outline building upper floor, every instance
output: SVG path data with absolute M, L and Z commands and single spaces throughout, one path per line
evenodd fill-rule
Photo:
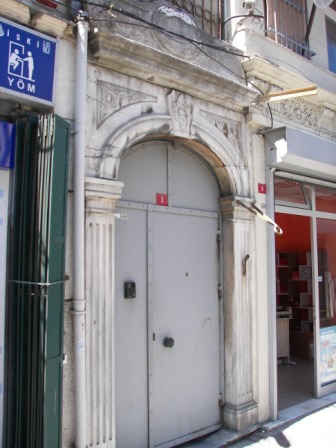
M 230 42 L 249 51 L 253 51 L 257 48 L 260 53 L 269 51 L 267 47 L 271 42 L 278 44 L 336 74 L 336 0 L 215 0 L 171 0 L 170 3 L 184 10 L 193 17 L 196 22 L 208 33 L 217 38 Z M 139 0 L 139 3 L 158 3 L 157 0 Z M 239 38 L 245 31 L 249 33 L 244 39 Z
M 224 27 L 226 39 L 239 48 L 251 54 L 259 55 L 272 64 L 305 79 L 310 82 L 330 91 L 336 93 L 336 1 L 324 0 L 256 0 L 251 2 L 231 2 L 233 7 Z M 248 3 L 252 5 L 248 13 L 246 7 Z
M 274 57 L 274 44 L 277 44 L 277 52 L 284 48 L 330 72 L 336 73 L 336 0 L 204 0 L 156 0 L 116 1 L 114 5 L 105 0 L 92 1 L 88 0 L 16 0 L 15 3 L 21 4 L 23 8 L 21 13 L 20 8 L 11 6 L 13 0 L 3 0 L 0 12 L 9 13 L 12 7 L 13 17 L 20 21 L 28 22 L 27 25 L 36 24 L 37 18 L 44 14 L 64 22 L 70 22 L 79 9 L 97 12 L 97 6 L 100 5 L 100 11 L 111 8 L 111 18 L 113 18 L 112 9 L 128 11 L 131 4 L 135 9 L 130 12 L 136 17 L 136 9 L 140 10 L 151 5 L 153 10 L 162 4 L 170 4 L 180 10 L 185 12 L 192 18 L 189 24 L 193 22 L 214 38 L 231 43 L 235 46 L 248 52 L 259 54 L 266 57 L 270 56 Z M 287 58 L 290 58 L 290 53 L 286 52 Z M 91 14 L 93 21 L 95 17 Z
M 246 97 L 246 91 L 242 86 L 256 87 L 264 93 L 272 91 L 306 87 L 316 84 L 321 89 L 316 104 L 336 111 L 336 0 L 153 0 L 115 0 L 112 4 L 106 0 L 1 0 L 0 15 L 58 38 L 74 36 L 75 18 L 80 9 L 85 10 L 90 22 L 90 57 L 112 69 L 118 69 L 118 62 L 122 60 L 127 73 L 158 84 L 176 88 L 196 96 L 200 90 L 195 84 L 190 74 L 192 67 L 198 80 L 202 79 L 207 98 L 213 102 L 230 100 L 231 104 L 240 102 L 240 109 L 251 104 L 252 96 Z M 225 89 L 233 92 L 231 97 L 221 95 Z M 110 32 L 115 34 L 115 39 L 106 38 Z M 150 53 L 150 49 L 157 50 L 154 58 Z M 125 53 L 134 51 L 132 58 Z M 128 40 L 127 46 L 119 36 Z M 214 88 L 209 91 L 210 84 Z M 134 62 L 137 57 L 137 67 Z M 253 84 L 255 78 L 259 81 Z
M 336 93 L 336 0 L 209 0 L 172 0 L 169 2 L 187 12 L 199 26 L 214 37 L 232 44 L 236 47 L 250 54 L 259 55 L 273 64 L 305 78 L 310 81 L 324 88 Z M 140 0 L 139 3 L 160 3 L 154 0 Z

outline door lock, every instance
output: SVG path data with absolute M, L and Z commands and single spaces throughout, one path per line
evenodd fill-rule
M 168 348 L 172 348 L 173 347 L 175 342 L 173 338 L 169 337 L 165 337 L 163 341 L 163 346 Z

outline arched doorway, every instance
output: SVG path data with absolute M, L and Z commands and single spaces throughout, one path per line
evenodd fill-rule
M 220 241 L 221 225 L 218 201 L 220 194 L 216 180 L 211 171 L 195 154 L 180 145 L 178 150 L 170 143 L 161 141 L 138 145 L 127 152 L 121 162 L 118 179 L 124 183 L 122 198 L 117 204 L 115 276 L 115 297 L 116 447 L 123 448 L 171 447 L 215 430 L 220 426 L 220 400 L 222 389 L 221 355 L 222 351 L 222 303 L 218 298 L 218 286 L 221 282 L 221 248 Z

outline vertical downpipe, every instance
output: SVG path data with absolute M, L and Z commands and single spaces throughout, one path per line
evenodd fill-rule
M 267 238 L 269 267 L 268 270 L 268 286 L 269 308 L 268 316 L 269 328 L 269 373 L 270 377 L 269 381 L 270 407 L 270 418 L 274 421 L 276 421 L 278 417 L 278 402 L 277 387 L 278 383 L 277 370 L 277 331 L 276 308 L 276 275 L 275 260 L 276 256 L 275 251 L 275 235 L 272 227 L 268 226 Z M 274 219 L 275 212 L 274 199 L 274 170 L 268 168 L 266 169 L 267 193 L 267 215 Z
M 77 44 L 75 110 L 75 131 L 74 174 L 74 298 L 73 305 L 74 327 L 74 351 L 75 373 L 75 407 L 76 429 L 75 433 L 76 441 L 76 448 L 85 448 L 87 436 L 86 431 L 87 427 L 86 422 L 86 354 L 85 350 L 86 338 L 86 324 L 85 320 L 86 306 L 84 283 L 85 279 L 85 255 L 84 251 L 85 247 L 85 213 L 84 209 L 85 199 L 85 134 L 86 100 L 87 54 L 89 25 L 83 12 L 80 11 L 77 21 Z

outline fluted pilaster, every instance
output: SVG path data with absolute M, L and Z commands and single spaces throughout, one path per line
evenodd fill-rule
M 85 186 L 86 210 L 86 244 L 85 250 L 86 264 L 86 274 L 85 291 L 87 303 L 86 335 L 87 357 L 87 411 L 88 433 L 88 446 L 115 448 L 115 402 L 114 379 L 114 219 L 116 201 L 120 198 L 123 184 L 115 181 L 92 178 L 86 178 Z

